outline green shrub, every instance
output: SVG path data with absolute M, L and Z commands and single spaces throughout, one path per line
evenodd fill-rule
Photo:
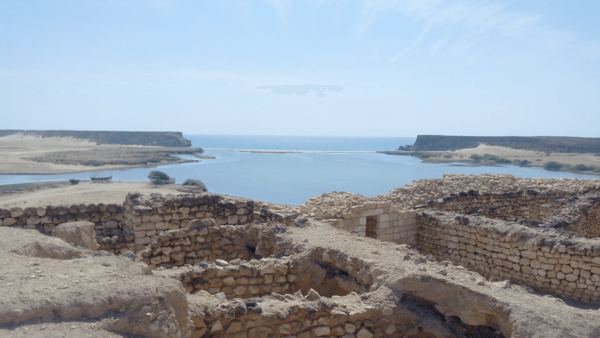
M 207 190 L 206 186 L 205 185 L 202 181 L 193 179 L 188 179 L 181 185 L 186 186 L 193 186 L 200 187 L 202 191 L 206 192 Z
M 420 152 L 416 155 L 421 159 L 431 158 L 434 155 L 430 153 Z
M 524 161 L 520 161 L 519 166 L 524 167 L 528 166 L 532 163 L 531 162 L 527 160 L 522 160 Z
M 470 156 L 470 158 L 477 162 L 481 161 L 483 158 L 483 157 L 479 155 L 474 154 Z
M 512 163 L 510 160 L 493 155 L 487 154 L 483 156 L 477 155 L 478 154 L 474 154 L 469 157 L 476 162 L 493 162 L 499 164 L 508 164 Z M 516 161 L 515 163 L 520 163 L 520 161 Z
M 151 171 L 148 176 L 149 180 L 155 185 L 163 185 L 167 183 L 170 178 L 168 175 L 163 172 L 159 171 Z
M 552 171 L 558 171 L 562 169 L 566 166 L 565 165 L 554 161 L 549 161 L 551 162 L 548 162 L 543 165 L 544 169 Z
M 504 164 L 508 164 L 513 163 L 508 159 L 504 158 L 500 158 L 494 162 L 497 162 L 495 163 Z

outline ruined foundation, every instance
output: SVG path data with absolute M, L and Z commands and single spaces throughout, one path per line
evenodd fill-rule
M 600 185 L 597 181 L 567 180 L 519 180 L 509 175 L 449 176 L 439 180 L 423 180 L 374 198 L 342 193 L 327 194 L 308 201 L 305 206 L 273 209 L 259 202 L 210 194 L 170 196 L 130 194 L 121 206 L 85 206 L 0 210 L 1 229 L 16 231 L 36 230 L 45 234 L 64 222 L 75 220 L 94 222 L 100 254 L 74 253 L 72 257 L 109 264 L 112 254 L 135 252 L 145 279 L 167 280 L 173 294 L 159 296 L 158 309 L 128 304 L 121 313 L 111 309 L 84 314 L 88 318 L 114 318 L 105 327 L 111 331 L 155 337 L 363 337 L 572 337 L 600 332 L 596 315 L 588 311 L 597 308 L 600 298 Z M 30 325 L 40 308 L 13 310 L 10 306 L 0 312 L 0 328 Z M 41 257 L 37 250 L 7 249 L 11 255 Z M 57 312 L 44 320 L 73 320 L 78 317 Z M 536 312 L 551 308 L 561 309 L 556 313 L 546 310 L 542 316 Z

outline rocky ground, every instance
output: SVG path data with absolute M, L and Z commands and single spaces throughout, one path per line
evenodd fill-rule
M 298 208 L 302 213 L 328 219 L 336 219 L 341 218 L 342 214 L 349 212 L 351 207 L 370 202 L 391 202 L 400 209 L 409 209 L 432 200 L 437 200 L 450 195 L 473 190 L 477 191 L 481 194 L 489 193 L 498 194 L 531 189 L 543 192 L 555 190 L 564 192 L 579 193 L 594 189 L 600 189 L 600 180 L 584 179 L 546 179 L 540 178 L 532 179 L 515 177 L 509 174 L 505 175 L 447 175 L 440 179 L 432 179 L 416 180 L 411 184 L 394 189 L 388 193 L 369 198 L 358 194 L 343 192 L 326 193 L 310 199 Z
M 337 230 L 313 220 L 301 227 L 291 227 L 279 234 L 272 245 L 293 248 L 289 260 L 309 257 L 330 265 L 346 267 L 350 259 L 358 259 L 366 264 L 369 280 L 373 281 L 370 290 L 357 298 L 334 298 L 334 302 L 373 309 L 382 313 L 389 311 L 403 316 L 398 327 L 413 337 L 592 337 L 600 335 L 600 314 L 598 307 L 550 296 L 504 281 L 492 281 L 462 267 L 424 257 L 409 247 L 360 237 Z M 132 261 L 133 255 L 112 256 L 75 247 L 58 238 L 45 236 L 33 230 L 0 228 L 0 337 L 126 337 L 132 335 L 151 337 L 188 337 L 192 316 L 200 305 L 207 307 L 210 300 L 220 302 L 218 297 L 187 293 L 180 282 L 168 270 L 151 272 L 145 264 Z M 262 302 L 266 317 L 283 318 L 278 303 L 269 298 Z
M 271 295 L 255 300 L 264 309 L 254 322 L 267 327 L 274 319 L 283 320 L 298 313 L 290 314 L 290 310 L 316 298 L 307 291 L 312 288 L 329 297 L 322 300 L 337 307 L 368 313 L 372 311 L 395 318 L 393 330 L 388 321 L 379 329 L 395 333 L 390 336 L 430 337 L 600 337 L 600 306 L 549 295 L 531 288 L 496 279 L 487 279 L 475 272 L 447 261 L 437 262 L 430 256 L 423 256 L 411 247 L 358 236 L 331 227 L 326 220 L 348 211 L 352 206 L 369 202 L 391 201 L 399 206 L 413 207 L 427 200 L 436 199 L 470 189 L 498 193 L 527 189 L 545 191 L 560 190 L 580 193 L 600 187 L 599 180 L 521 179 L 506 175 L 448 175 L 441 179 L 422 180 L 374 198 L 345 193 L 326 194 L 307 201 L 306 205 L 295 207 L 256 202 L 257 207 L 285 214 L 302 212 L 295 226 L 279 227 L 257 224 L 251 226 L 272 230 L 265 245 L 270 250 L 262 255 L 284 256 L 287 261 L 311 260 L 318 265 L 334 266 L 368 281 L 364 292 L 334 296 L 330 284 L 306 280 L 301 294 Z M 173 269 L 151 271 L 140 256 L 129 254 L 118 256 L 96 251 L 93 242 L 71 238 L 96 238 L 90 234 L 78 237 L 57 230 L 49 237 L 34 230 L 0 227 L 0 337 L 199 337 L 207 333 L 211 337 L 230 336 L 209 318 L 205 310 L 230 305 L 234 300 L 201 292 L 191 294 L 179 276 L 193 268 L 189 265 Z M 2 195 L 0 202 L 3 207 L 83 203 L 121 203 L 129 191 L 137 190 L 144 194 L 189 192 L 187 188 L 172 186 L 154 188 L 143 182 L 133 183 L 85 184 Z M 332 325 L 330 332 L 340 331 L 345 327 Z M 356 262 L 360 262 L 362 271 L 356 272 Z M 356 332 L 343 337 L 360 337 Z M 371 329 L 378 328 L 379 320 Z

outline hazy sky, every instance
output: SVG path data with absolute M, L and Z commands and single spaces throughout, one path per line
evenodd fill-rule
M 0 129 L 171 130 L 185 133 L 360 136 L 413 136 L 419 134 L 476 135 L 544 135 L 600 137 L 600 1 L 519 0 L 513 1 L 374 0 L 370 1 L 196 0 L 192 1 L 148 0 L 0 0 Z

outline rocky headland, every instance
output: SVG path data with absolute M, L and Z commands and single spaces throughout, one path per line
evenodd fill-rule
M 415 156 L 428 163 L 441 163 L 464 162 L 476 165 L 505 165 L 510 164 L 526 167 L 530 166 L 543 168 L 549 170 L 591 174 L 600 174 L 600 138 L 558 137 L 487 137 L 463 136 L 419 135 L 413 145 L 400 146 L 396 151 L 383 151 L 382 153 L 393 155 Z
M 550 137 L 546 136 L 526 137 L 507 136 L 503 137 L 463 136 L 427 135 L 418 135 L 414 144 L 399 147 L 399 150 L 418 151 L 448 151 L 472 148 L 477 148 L 480 144 L 485 144 L 489 146 L 494 146 L 542 152 L 571 153 L 600 153 L 600 138 L 566 137 Z
M 69 138 L 93 142 L 98 145 L 102 144 L 123 145 L 153 146 L 168 147 L 190 147 L 192 142 L 184 138 L 181 132 L 148 132 L 126 131 L 86 131 L 64 130 L 0 130 L 0 138 L 13 135 L 30 136 L 44 138 Z

